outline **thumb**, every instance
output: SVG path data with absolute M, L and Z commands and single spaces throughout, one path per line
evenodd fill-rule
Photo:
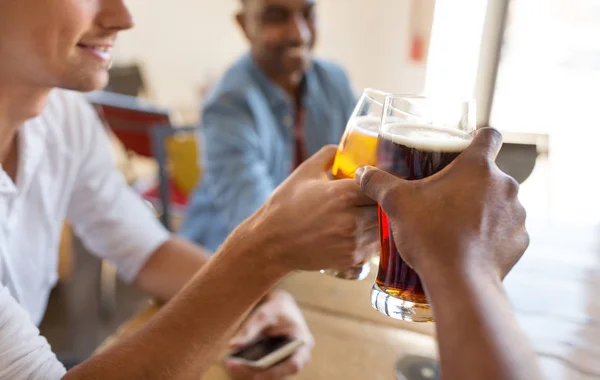
M 384 171 L 371 166 L 360 167 L 356 172 L 356 179 L 365 195 L 374 200 L 378 203 L 383 206 L 391 190 L 395 190 L 400 186 L 406 186 L 406 181 Z
M 493 128 L 483 128 L 478 130 L 471 144 L 465 151 L 465 155 L 482 156 L 487 157 L 492 162 L 494 162 L 502 146 L 502 134 L 497 130 Z
M 241 326 L 233 337 L 229 342 L 230 348 L 239 348 L 247 345 L 253 342 L 259 338 L 264 330 L 268 328 L 271 324 L 269 316 L 270 313 L 263 311 L 259 308 L 253 312 L 250 316 Z
M 332 167 L 334 162 L 337 150 L 337 146 L 333 145 L 326 145 L 302 164 L 299 169 L 308 173 L 312 176 L 320 177 Z

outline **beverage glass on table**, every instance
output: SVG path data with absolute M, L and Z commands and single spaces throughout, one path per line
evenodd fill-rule
M 442 170 L 464 151 L 470 145 L 475 128 L 474 101 L 458 100 L 399 95 L 390 95 L 386 98 L 378 140 L 377 157 L 377 167 L 406 180 L 418 180 L 432 175 Z M 417 273 L 403 261 L 394 241 L 388 220 L 380 206 L 378 212 L 380 243 L 380 262 L 376 282 L 371 293 L 371 303 L 374 308 L 386 315 L 396 319 L 417 322 L 433 322 L 433 315 L 421 281 Z
M 332 175 L 334 179 L 345 179 L 354 178 L 356 170 L 363 165 L 376 165 L 377 140 L 386 93 L 375 89 L 365 89 L 348 123 L 339 145 L 332 169 Z M 330 270 L 324 270 L 323 272 L 342 279 L 355 280 L 362 280 L 367 277 L 370 271 L 370 265 L 367 261 L 357 266 L 340 271 Z

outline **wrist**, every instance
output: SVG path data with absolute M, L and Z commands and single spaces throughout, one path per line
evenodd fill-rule
M 421 277 L 426 287 L 428 296 L 431 303 L 435 303 L 437 299 L 454 300 L 484 296 L 491 293 L 500 294 L 504 294 L 502 282 L 497 272 L 490 270 L 486 270 L 480 267 L 474 267 L 464 266 L 460 268 L 447 268 L 444 270 L 432 271 Z
M 246 266 L 252 270 L 259 272 L 267 277 L 281 279 L 292 272 L 279 258 L 280 249 L 269 228 L 262 228 L 262 223 L 256 222 L 251 218 L 242 224 L 231 233 L 229 237 L 223 245 L 223 248 L 227 248 L 238 253 L 239 264 Z

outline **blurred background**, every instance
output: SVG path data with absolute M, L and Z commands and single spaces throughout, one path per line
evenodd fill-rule
M 202 100 L 202 95 L 240 55 L 248 50 L 248 45 L 234 18 L 239 8 L 239 0 L 175 0 L 167 2 L 156 0 L 129 0 L 129 5 L 137 23 L 136 28 L 120 37 L 115 54 L 115 65 L 136 64 L 140 66 L 149 86 L 150 96 L 162 104 L 181 112 L 192 120 L 197 116 Z M 434 0 L 411 1 L 407 0 L 378 0 L 366 2 L 359 0 L 318 0 L 317 4 L 320 30 L 316 56 L 334 60 L 346 69 L 358 90 L 367 87 L 375 87 L 390 91 L 413 93 L 422 91 L 425 79 L 427 42 L 430 34 L 434 9 Z
M 491 125 L 507 133 L 507 141 L 536 144 L 539 153 L 549 155 L 531 180 L 546 188 L 547 192 L 530 197 L 526 185 L 522 194 L 530 209 L 544 216 L 574 219 L 598 220 L 600 213 L 599 187 L 580 165 L 575 165 L 569 158 L 576 153 L 582 162 L 592 161 L 599 132 L 591 118 L 600 87 L 600 47 L 596 42 L 600 37 L 600 3 L 592 0 L 512 0 L 509 7 L 506 1 L 451 0 L 372 0 L 367 4 L 361 0 L 319 0 L 317 5 L 321 27 L 316 55 L 336 61 L 347 70 L 357 92 L 368 86 L 396 93 L 444 92 L 477 98 L 479 125 Z M 145 86 L 144 96 L 169 109 L 177 123 L 192 124 L 198 121 L 203 97 L 228 66 L 248 47 L 233 17 L 239 6 L 238 0 L 173 0 L 167 3 L 159 0 L 129 0 L 129 5 L 138 23 L 134 30 L 122 34 L 116 48 L 115 67 L 135 66 L 140 70 Z M 585 182 L 576 195 L 564 181 L 565 175 Z

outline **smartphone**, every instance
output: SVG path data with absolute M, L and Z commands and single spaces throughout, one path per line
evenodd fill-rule
M 283 335 L 277 336 L 264 337 L 255 342 L 235 351 L 227 356 L 243 362 L 250 367 L 258 369 L 267 369 L 280 362 L 292 355 L 292 354 L 305 343 L 300 339 Z

